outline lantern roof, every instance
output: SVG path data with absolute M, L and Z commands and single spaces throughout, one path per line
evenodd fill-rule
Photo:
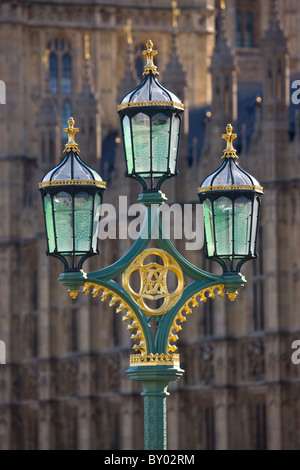
M 232 134 L 233 128 L 229 123 L 226 129 L 227 133 L 222 136 L 227 143 L 227 148 L 225 149 L 223 157 L 225 161 L 219 169 L 210 175 L 204 180 L 199 189 L 199 193 L 205 193 L 209 191 L 239 190 L 254 191 L 259 193 L 263 193 L 263 189 L 257 179 L 252 176 L 242 169 L 238 164 L 238 159 L 239 159 L 233 146 L 233 141 L 237 138 L 237 134 Z
M 79 129 L 74 127 L 75 122 L 72 116 L 68 121 L 69 128 L 63 130 L 68 136 L 68 141 L 65 145 L 64 153 L 66 155 L 62 162 L 54 168 L 49 171 L 43 178 L 41 183 L 38 184 L 40 188 L 51 186 L 62 186 L 71 185 L 75 186 L 80 185 L 90 185 L 98 187 L 105 188 L 106 184 L 98 173 L 93 169 L 84 163 L 79 157 L 80 150 L 79 150 L 78 145 L 75 141 L 75 134 L 79 132 Z
M 118 111 L 128 108 L 145 107 L 169 107 L 178 109 L 182 111 L 184 110 L 184 106 L 180 99 L 174 94 L 161 85 L 157 79 L 159 73 L 153 61 L 158 52 L 157 50 L 153 50 L 153 44 L 151 40 L 148 40 L 145 51 L 143 51 L 143 55 L 148 59 L 143 74 L 144 78 L 140 85 L 125 96 L 118 107 Z

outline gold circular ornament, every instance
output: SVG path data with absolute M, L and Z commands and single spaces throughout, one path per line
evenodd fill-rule
M 184 287 L 184 282 L 183 273 L 180 267 L 173 257 L 164 251 L 159 249 L 147 249 L 142 252 L 131 264 L 124 272 L 122 282 L 124 288 L 134 300 L 143 312 L 147 315 L 154 315 L 158 316 L 163 315 L 175 305 L 182 295 Z M 138 293 L 134 290 L 130 282 L 131 275 L 138 270 L 140 278 L 140 287 Z M 173 292 L 169 292 L 167 276 L 170 272 L 175 274 L 177 281 L 177 286 Z M 162 265 L 155 261 L 145 264 L 145 259 L 150 256 L 159 257 L 162 261 Z M 163 304 L 156 308 L 149 305 L 145 302 L 163 300 Z

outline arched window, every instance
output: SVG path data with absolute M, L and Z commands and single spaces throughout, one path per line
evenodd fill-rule
M 72 72 L 71 61 L 71 57 L 68 53 L 63 55 L 62 62 L 62 93 L 71 93 L 72 83 Z
M 65 40 L 61 39 L 55 39 L 48 44 L 49 56 L 50 92 L 57 94 L 70 94 L 72 90 L 72 68 L 71 47 Z
M 242 16 L 240 11 L 237 11 L 236 14 L 236 43 L 237 47 L 243 47 L 243 40 L 242 21 Z
M 246 19 L 245 38 L 245 47 L 246 47 L 250 48 L 254 46 L 254 36 L 253 19 L 253 15 L 251 12 L 247 12 L 246 15 Z

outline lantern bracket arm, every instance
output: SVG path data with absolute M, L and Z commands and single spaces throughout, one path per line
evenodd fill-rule
M 165 354 L 171 351 L 167 350 L 170 346 L 169 342 L 172 337 L 172 331 L 176 326 L 176 331 L 182 328 L 177 324 L 175 324 L 177 320 L 178 322 L 187 321 L 183 314 L 192 313 L 192 308 L 198 306 L 200 301 L 206 301 L 205 292 L 210 291 L 209 297 L 215 297 L 214 288 L 219 289 L 219 295 L 223 297 L 225 288 L 230 293 L 236 292 L 239 289 L 248 281 L 239 273 L 222 276 L 217 276 L 215 280 L 205 281 L 195 281 L 187 286 L 185 288 L 181 297 L 176 304 L 162 319 L 159 325 L 155 343 L 156 351 L 160 354 Z M 200 300 L 199 302 L 195 300 L 199 296 Z M 190 308 L 189 303 L 193 303 Z M 178 338 L 176 336 L 175 342 Z

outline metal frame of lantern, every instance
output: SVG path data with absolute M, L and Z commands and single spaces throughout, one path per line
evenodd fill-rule
M 169 382 L 178 380 L 184 372 L 180 367 L 180 357 L 175 352 L 177 348 L 176 343 L 183 324 L 194 308 L 209 298 L 228 296 L 231 302 L 235 300 L 239 290 L 247 282 L 240 272 L 231 272 L 218 275 L 203 271 L 186 260 L 176 249 L 168 238 L 163 228 L 159 208 L 167 200 L 164 194 L 156 188 L 148 190 L 145 181 L 141 181 L 144 191 L 137 200 L 146 207 L 145 219 L 138 238 L 126 254 L 112 265 L 97 271 L 86 273 L 82 269 L 66 270 L 61 274 L 59 280 L 67 287 L 72 299 L 76 298 L 82 286 L 84 295 L 91 293 L 95 297 L 102 293 L 101 300 L 108 300 L 110 306 L 122 315 L 122 320 L 127 323 L 133 345 L 134 354 L 130 355 L 130 368 L 126 372 L 131 379 L 139 382 L 143 385 L 144 411 L 144 441 L 146 450 L 167 450 L 167 410 L 166 403 Z M 131 282 L 132 276 L 138 271 L 140 278 L 140 287 L 136 291 Z M 177 277 L 177 284 L 174 289 L 168 284 L 167 277 L 170 272 Z M 149 73 L 153 70 L 153 56 L 148 53 L 146 70 L 150 66 Z M 162 302 L 161 306 L 149 305 L 149 300 Z M 154 334 L 151 325 L 153 319 L 158 324 Z M 155 240 L 157 247 L 153 248 L 148 245 Z M 122 274 L 122 282 L 118 281 Z M 165 178 L 170 176 L 167 171 Z M 188 278 L 190 283 L 185 283 Z

